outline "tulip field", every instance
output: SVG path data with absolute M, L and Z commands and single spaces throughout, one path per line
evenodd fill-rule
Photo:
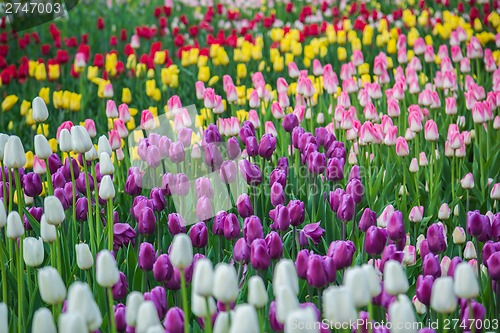
M 359 0 L 144 0 L 46 1 L 31 8 L 33 17 L 40 11 L 63 10 L 54 20 L 21 19 L 25 1 L 1 3 L 0 32 L 0 333 L 190 333 L 264 333 L 500 332 L 500 0 L 369 1 Z

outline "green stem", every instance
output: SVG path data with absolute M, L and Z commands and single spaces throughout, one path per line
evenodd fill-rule
M 90 187 L 88 172 L 87 162 L 84 154 L 82 154 L 83 164 L 85 176 L 86 186 L 86 194 L 88 201 L 88 221 L 90 237 L 90 244 L 92 253 L 97 253 L 96 249 L 95 240 L 94 227 L 93 222 L 92 201 Z
M 113 251 L 113 246 L 114 228 L 113 223 L 114 225 L 113 216 L 113 206 L 112 199 L 108 199 L 107 202 L 107 215 L 108 219 L 107 223 L 108 235 L 108 249 L 109 251 Z
M 97 190 L 94 190 L 95 205 L 96 217 L 95 223 L 96 229 L 96 236 L 102 235 L 102 225 L 100 213 L 99 202 L 99 195 Z M 95 184 L 97 184 L 96 181 L 96 176 L 95 163 L 96 162 L 92 161 L 91 172 L 91 174 L 94 180 Z M 100 248 L 100 240 L 96 240 L 97 242 L 97 247 Z M 89 200 L 90 202 L 90 198 L 89 196 Z
M 209 298 L 205 298 L 206 302 L 206 309 L 207 313 L 205 317 L 205 332 L 210 333 L 212 333 L 212 323 L 210 313 Z
M 115 317 L 114 312 L 114 303 L 112 291 L 112 288 L 107 288 L 107 296 L 108 300 L 109 312 L 108 317 L 109 315 L 110 328 L 110 332 L 115 333 L 117 332 L 116 327 Z
M 47 159 L 45 160 L 46 164 L 46 176 L 47 180 L 48 192 L 49 195 L 53 195 L 54 191 L 51 176 L 51 172 L 49 166 L 49 160 Z
M 21 236 L 19 240 L 20 240 L 19 249 L 16 253 L 17 261 L 17 281 L 18 297 L 17 301 L 18 305 L 18 311 L 17 315 L 18 323 L 18 333 L 23 333 L 23 321 L 24 315 L 23 311 L 24 297 L 24 290 L 23 261 L 22 256 L 23 246 L 23 242 L 24 236 Z M 17 240 L 13 240 L 15 248 L 17 248 Z
M 189 333 L 189 324 L 190 326 L 189 317 L 189 307 L 188 302 L 187 291 L 185 275 L 184 268 L 180 268 L 181 287 L 182 297 L 182 303 L 184 315 L 184 333 Z
M 0 255 L 0 266 L 2 281 L 2 302 L 4 302 L 8 307 L 7 292 L 7 278 L 6 267 L 6 263 L 4 259 L 4 253 L 3 253 L 1 254 Z M 3 236 L 1 239 L 3 240 Z

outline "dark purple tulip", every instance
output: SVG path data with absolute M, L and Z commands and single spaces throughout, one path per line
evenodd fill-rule
M 358 165 L 353 165 L 350 172 L 348 180 L 349 182 L 354 179 L 356 179 L 361 180 L 360 173 L 360 169 Z
M 322 257 L 316 254 L 312 254 L 308 260 L 308 265 L 306 277 L 307 277 L 307 283 L 315 288 L 322 288 L 328 285 L 328 281 L 327 274 L 323 265 L 324 261 Z
M 252 163 L 245 159 L 244 159 L 239 162 L 239 164 L 240 172 L 248 185 L 259 185 L 262 181 L 262 174 L 260 168 L 256 165 Z
M 189 236 L 190 236 L 193 247 L 200 248 L 204 247 L 207 245 L 208 239 L 208 229 L 205 224 L 204 222 L 198 222 L 191 227 L 189 231 Z
M 386 244 L 387 238 L 387 233 L 385 229 L 379 228 L 376 226 L 372 226 L 367 229 L 365 236 L 364 245 L 366 253 L 370 255 L 380 255 L 383 251 Z
M 70 206 L 71 205 L 70 201 L 67 197 L 65 192 L 63 188 L 55 188 L 54 191 L 54 196 L 56 196 L 60 201 L 62 205 L 64 210 L 67 210 Z
M 295 127 L 299 126 L 299 121 L 296 115 L 292 113 L 290 113 L 285 116 L 282 121 L 282 125 L 284 130 L 289 133 L 292 132 Z
M 496 281 L 500 281 L 500 252 L 496 252 L 489 257 L 487 261 L 487 265 L 489 274 L 492 280 Z
M 447 246 L 443 225 L 440 223 L 435 223 L 428 227 L 427 234 L 426 238 L 429 246 L 430 251 L 435 254 L 439 254 L 445 251 Z
M 304 249 L 304 250 L 299 251 L 296 258 L 295 265 L 297 272 L 298 277 L 302 279 L 307 279 L 308 263 L 309 257 L 310 257 L 312 253 L 308 250 Z
M 492 218 L 491 229 L 491 238 L 496 241 L 500 241 L 500 213 L 496 213 Z
M 275 137 L 273 135 L 269 134 L 264 134 L 261 139 L 259 144 L 258 153 L 262 158 L 270 158 L 274 152 L 276 148 L 277 141 Z
M 139 268 L 145 271 L 151 271 L 153 268 L 154 264 L 156 260 L 156 254 L 153 245 L 147 242 L 144 242 L 140 244 L 140 245 L 138 257 L 138 264 Z
M 485 243 L 482 250 L 482 257 L 483 263 L 487 268 L 487 261 L 491 255 L 492 255 L 496 252 L 500 251 L 500 243 L 495 243 L 491 241 L 489 241 Z
M 72 180 L 71 176 L 71 172 L 69 158 L 66 158 L 62 170 L 62 172 L 67 181 L 71 181 Z M 76 159 L 72 158 L 71 159 L 71 163 L 75 179 L 78 178 L 80 172 L 80 168 Z
M 295 127 L 292 131 L 292 145 L 297 149 L 299 148 L 299 144 L 301 136 L 305 133 L 305 129 L 301 127 Z
M 127 326 L 125 316 L 126 312 L 126 308 L 125 305 L 120 303 L 115 306 L 114 307 L 114 313 L 117 331 L 121 332 L 125 331 Z
M 320 242 L 323 235 L 325 231 L 320 225 L 320 221 L 316 223 L 310 223 L 305 226 L 304 227 L 299 233 L 299 242 L 301 246 L 306 246 L 309 244 L 309 240 L 310 240 L 316 245 Z
M 337 216 L 341 221 L 346 222 L 350 221 L 353 219 L 355 211 L 355 204 L 354 200 L 352 196 L 346 193 L 341 197 L 339 205 L 337 212 Z
M 153 302 L 156 308 L 159 319 L 161 320 L 164 318 L 167 311 L 168 303 L 167 298 L 166 291 L 163 287 L 159 286 L 153 288 L 150 292 L 145 292 L 144 295 L 144 300 L 148 300 Z
M 438 256 L 431 253 L 428 253 L 424 258 L 422 266 L 422 270 L 424 275 L 430 275 L 434 277 L 435 278 L 437 278 L 441 276 L 441 269 L 440 265 L 439 258 Z
M 177 307 L 173 307 L 169 309 L 167 313 L 163 324 L 167 332 L 172 333 L 183 333 L 184 331 L 184 315 L 183 310 Z
M 100 172 L 100 163 L 97 163 L 95 167 L 95 176 L 97 183 L 100 183 L 104 175 Z
M 305 153 L 305 152 L 307 145 L 312 144 L 313 146 L 317 146 L 316 138 L 310 133 L 309 132 L 305 132 L 304 134 L 300 136 L 300 140 L 298 142 L 298 148 L 304 155 Z
M 232 213 L 229 213 L 225 218 L 223 224 L 224 237 L 227 239 L 235 239 L 239 237 L 240 235 L 240 226 L 239 221 L 236 215 Z
M 79 175 L 75 182 L 76 184 L 77 191 L 84 195 L 86 195 L 86 184 L 85 173 L 83 172 L 79 174 Z M 94 182 L 92 177 L 90 173 L 88 173 L 89 178 L 90 190 L 93 191 L 94 187 Z
M 251 123 L 247 121 L 246 120 L 240 129 L 239 133 L 239 137 L 242 143 L 246 145 L 247 138 L 251 137 L 255 137 L 255 129 L 252 123 Z
M 395 241 L 401 240 L 406 238 L 406 234 L 405 230 L 404 221 L 403 215 L 401 211 L 395 211 L 391 216 L 387 224 L 387 233 L 389 238 Z
M 291 221 L 289 211 L 287 207 L 282 205 L 277 205 L 274 209 L 269 212 L 270 219 L 274 221 L 273 222 L 270 227 L 273 229 L 281 231 L 285 231 L 290 227 Z
M 248 262 L 250 258 L 250 249 L 246 242 L 244 238 L 239 238 L 236 242 L 234 246 L 233 253 L 233 257 L 236 262 L 241 263 L 243 264 Z
M 220 211 L 214 216 L 213 220 L 212 233 L 215 235 L 220 236 L 224 236 L 224 221 L 227 215 L 228 215 L 226 211 Z
M 318 145 L 323 146 L 325 142 L 326 137 L 329 133 L 327 129 L 323 127 L 319 127 L 315 129 L 315 135 Z
M 141 185 L 142 187 L 142 177 L 140 174 L 136 173 L 130 173 L 127 177 L 127 179 L 125 185 L 125 193 L 126 193 L 132 196 L 138 195 L 140 194 L 142 190 Z
M 286 187 L 287 177 L 287 176 L 286 172 L 282 169 L 277 168 L 273 170 L 270 175 L 270 186 L 274 185 L 274 183 L 278 182 L 283 188 Z
M 430 275 L 424 276 L 426 275 L 419 275 L 417 279 L 416 286 L 416 295 L 419 301 L 425 305 L 429 307 L 430 303 L 432 288 L 434 281 L 434 277 Z
M 235 137 L 231 137 L 227 142 L 227 150 L 229 159 L 233 160 L 237 158 L 241 153 L 240 145 L 237 138 Z
M 234 183 L 236 181 L 238 174 L 237 176 L 238 169 L 237 165 L 234 160 L 230 160 L 228 161 L 224 161 L 220 167 L 220 178 L 223 183 L 228 184 Z
M 329 256 L 332 258 L 336 269 L 341 270 L 348 267 L 352 265 L 353 256 L 356 250 L 354 243 L 351 241 L 335 241 L 330 244 L 327 254 Z
M 263 229 L 263 227 L 259 218 L 260 217 L 254 216 L 250 216 L 244 220 L 243 236 L 247 244 L 252 244 L 252 242 L 256 239 L 260 239 L 264 238 Z
M 153 209 L 153 205 L 152 203 L 147 197 L 143 196 L 138 196 L 134 198 L 131 209 L 131 213 L 133 217 L 137 220 L 139 220 L 145 208 L 148 207 L 152 210 Z
M 204 146 L 203 147 L 203 152 L 204 160 L 207 166 L 209 166 L 212 171 L 214 171 L 218 169 L 222 163 L 223 159 L 219 149 L 217 145 L 213 143 L 211 143 Z
M 221 142 L 221 135 L 216 125 L 212 124 L 210 124 L 206 129 L 203 134 L 203 141 L 208 144 Z
M 278 205 L 283 205 L 285 202 L 285 195 L 283 187 L 280 183 L 276 182 L 271 186 L 270 193 L 270 200 L 272 205 L 276 207 Z
M 113 227 L 114 229 L 114 240 L 113 238 L 115 252 L 121 247 L 126 247 L 130 244 L 135 245 L 136 232 L 129 224 L 125 223 L 115 223 Z
M 467 221 L 466 230 L 471 236 L 479 238 L 482 236 L 489 236 L 489 234 L 491 227 L 489 219 L 487 216 L 483 215 L 477 210 L 467 212 Z M 482 241 L 489 240 L 487 239 Z
M 402 263 L 404 256 L 404 252 L 398 250 L 395 244 L 390 244 L 386 246 L 385 247 L 382 253 L 380 265 L 380 271 L 384 271 L 385 263 L 390 260 L 394 260 L 400 262 L 398 263 Z
M 377 220 L 376 212 L 373 211 L 369 208 L 365 208 L 365 209 L 358 224 L 358 227 L 361 231 L 366 232 L 371 226 L 375 226 L 377 222 L 376 220 Z
M 164 195 L 163 194 L 160 188 L 156 187 L 151 190 L 150 195 L 150 200 L 152 204 L 153 208 L 154 211 L 159 212 L 165 209 L 166 204 Z
M 271 328 L 274 332 L 283 332 L 284 330 L 284 324 L 280 323 L 277 319 L 276 314 L 276 301 L 272 301 L 269 308 L 269 321 Z
M 62 163 L 58 155 L 54 153 L 48 159 L 48 167 L 50 171 L 51 174 L 54 174 L 61 166 L 62 168 Z
M 153 210 L 149 207 L 145 207 L 140 216 L 138 222 L 138 232 L 141 234 L 151 235 L 155 232 L 156 222 L 156 217 L 154 214 Z
M 185 148 L 182 142 L 178 141 L 174 142 L 172 142 L 169 149 L 169 155 L 170 159 L 172 162 L 177 164 L 183 162 L 185 159 Z
M 458 264 L 462 263 L 462 259 L 461 258 L 457 256 L 457 257 L 452 258 L 450 264 L 448 268 L 447 275 L 448 276 L 454 277 L 455 270 L 458 265 Z
M 326 152 L 326 156 L 329 158 L 333 158 L 346 159 L 346 150 L 344 144 L 344 142 L 340 141 L 334 141 L 328 148 Z
M 289 212 L 291 224 L 293 226 L 298 226 L 302 224 L 304 222 L 305 218 L 305 205 L 302 201 L 298 200 L 293 200 L 288 203 L 287 207 Z
M 308 161 L 308 167 L 310 172 L 316 174 L 322 174 L 325 172 L 326 166 L 326 158 L 324 154 L 316 151 L 312 151 L 308 156 L 307 163 Z
M 25 174 L 23 178 L 24 178 L 23 183 L 24 181 L 24 191 L 27 196 L 31 197 L 35 197 L 41 194 L 42 192 L 42 181 L 40 175 L 39 175 L 32 172 Z
M 253 268 L 257 270 L 265 270 L 269 267 L 271 263 L 271 259 L 268 250 L 266 242 L 264 239 L 256 239 L 251 243 L 250 248 L 250 262 Z
M 353 197 L 355 203 L 358 204 L 362 201 L 364 194 L 364 188 L 360 180 L 355 178 L 351 180 L 350 180 L 346 187 L 346 193 L 349 194 Z
M 314 153 L 318 152 L 318 148 L 316 144 L 314 143 L 308 143 L 305 147 L 302 152 L 301 159 L 302 163 L 305 164 L 307 163 L 309 167 L 309 157 L 309 156 Z M 313 172 L 312 168 L 310 166 L 308 171 Z
M 73 187 L 72 182 L 67 182 L 64 187 L 64 190 L 66 198 L 68 198 L 68 200 L 70 203 L 70 205 L 72 205 L 73 195 Z M 79 197 L 78 196 L 77 192 L 76 194 L 75 192 L 75 198 Z
M 485 321 L 484 321 L 486 313 L 486 307 L 476 301 L 472 300 L 469 306 L 466 302 L 463 307 L 461 305 L 461 320 L 460 327 L 465 329 L 465 331 L 471 331 L 480 332 L 484 327 Z M 471 313 L 470 306 L 472 306 L 472 318 Z
M 180 271 L 176 268 L 174 268 L 174 273 L 170 280 L 167 280 L 164 284 L 167 289 L 174 291 L 181 289 Z
M 186 223 L 182 217 L 182 216 L 177 213 L 172 213 L 168 215 L 168 229 L 172 236 L 174 236 L 179 233 L 185 233 L 186 231 L 186 226 L 185 228 Z
M 242 218 L 246 218 L 252 215 L 253 215 L 254 212 L 250 197 L 245 193 L 238 197 L 236 204 L 237 206 L 238 213 Z
M 119 273 L 119 278 L 118 282 L 114 285 L 113 284 L 112 291 L 114 300 L 119 300 L 123 298 L 127 295 L 128 291 L 128 283 L 125 274 L 122 272 Z
M 155 280 L 159 282 L 163 282 L 169 280 L 170 280 L 173 275 L 173 268 L 167 254 L 161 254 L 156 260 L 153 266 L 153 273 Z
M 345 193 L 345 191 L 340 188 L 338 188 L 333 191 L 329 192 L 329 196 L 328 200 L 330 207 L 331 208 L 333 212 L 337 212 L 342 197 Z
M 81 197 L 76 200 L 76 219 L 81 222 L 83 222 L 87 220 L 88 214 L 88 199 L 85 197 Z
M 281 156 L 283 157 L 279 158 L 276 169 L 279 169 L 284 171 L 286 176 L 288 173 L 289 165 L 288 158 L 285 156 Z
M 283 253 L 283 244 L 281 239 L 278 233 L 271 231 L 265 238 L 265 239 L 269 253 L 270 258 L 276 260 L 280 259 L 282 257 Z
M 42 215 L 43 215 L 43 208 L 39 207 L 32 207 L 28 209 L 29 214 L 37 221 L 40 223 Z M 24 226 L 26 230 L 32 230 L 32 226 L 31 226 L 30 222 L 26 216 L 26 214 L 23 215 Z
M 54 189 L 55 188 L 63 188 L 66 183 L 66 180 L 64 176 L 61 171 L 57 171 L 56 173 L 52 174 L 52 177 L 51 177 Z
M 425 239 L 421 242 L 420 247 L 420 256 L 422 259 L 423 260 L 428 253 L 432 253 L 429 248 L 429 245 L 427 239 Z
M 254 157 L 258 155 L 258 151 L 259 145 L 256 137 L 255 136 L 251 136 L 246 139 L 246 145 L 245 143 L 247 155 L 250 157 Z

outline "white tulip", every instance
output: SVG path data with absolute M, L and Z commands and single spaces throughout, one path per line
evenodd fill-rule
M 399 295 L 397 300 L 392 303 L 389 307 L 389 316 L 392 326 L 391 333 L 417 333 L 417 325 L 412 303 L 406 295 Z
M 48 223 L 44 213 L 41 218 L 40 227 L 40 232 L 42 240 L 47 243 L 52 243 L 56 241 L 57 237 L 57 231 L 55 226 Z
M 214 314 L 216 310 L 216 305 L 215 301 L 213 297 L 203 297 L 199 295 L 192 290 L 191 295 L 191 310 L 197 317 L 204 318 L 208 315 Z
M 49 143 L 47 139 L 44 135 L 40 134 L 39 134 L 34 137 L 34 143 L 35 153 L 39 158 L 44 159 L 48 159 L 52 154 L 52 150 Z
M 112 175 L 114 172 L 114 167 L 110 157 L 111 156 L 104 152 L 99 155 L 99 166 L 101 174 L 106 175 Z
M 89 247 L 89 245 L 84 243 L 80 243 L 82 244 L 76 244 L 75 247 L 77 263 L 78 267 L 82 270 L 87 270 L 91 268 L 94 264 L 94 259 Z
M 88 331 L 84 318 L 78 313 L 65 312 L 61 314 L 59 318 L 59 333 L 88 333 Z
M 226 304 L 235 301 L 239 294 L 238 281 L 237 274 L 234 266 L 230 265 L 226 263 L 220 263 L 216 266 L 214 276 L 213 295 L 217 300 Z
M 0 333 L 9 333 L 8 324 L 8 309 L 6 304 L 4 303 L 0 303 Z
M 57 329 L 53 319 L 52 312 L 47 308 L 41 307 L 34 313 L 32 325 L 32 333 L 57 333 Z
M 140 292 L 134 291 L 127 296 L 126 305 L 126 311 L 125 316 L 126 322 L 128 326 L 135 327 L 137 322 L 137 317 L 140 306 L 144 301 L 144 297 L 143 296 Z
M 211 297 L 214 285 L 214 272 L 211 261 L 206 258 L 202 258 L 196 262 L 193 272 L 192 285 L 193 290 L 199 295 L 203 297 Z
M 248 303 L 252 305 L 258 309 L 262 308 L 267 305 L 268 301 L 268 296 L 266 288 L 262 279 L 259 276 L 255 275 L 249 279 L 248 286 Z
M 109 175 L 106 175 L 102 177 L 101 183 L 99 189 L 99 197 L 104 200 L 110 200 L 114 198 L 115 196 L 115 190 L 114 186 L 113 181 Z
M 59 304 L 63 302 L 66 296 L 66 288 L 62 279 L 58 272 L 55 268 L 48 266 L 41 268 L 38 272 L 38 280 L 40 295 L 43 301 L 48 304 L 53 305 Z
M 288 259 L 281 259 L 276 266 L 273 277 L 273 286 L 281 286 L 287 284 L 291 289 L 297 296 L 299 291 L 298 282 L 298 278 L 295 266 L 292 260 Z M 274 291 L 274 295 L 276 296 L 276 291 Z
M 73 148 L 72 147 L 72 139 L 70 131 L 66 129 L 62 129 L 60 133 L 59 132 L 59 137 L 58 141 L 60 150 L 63 152 L 71 152 Z
M 10 169 L 17 169 L 23 167 L 26 163 L 26 158 L 24 148 L 22 142 L 18 136 L 10 136 L 7 141 L 5 145 L 4 154 L 4 159 L 3 161 L 5 166 L 6 166 Z
M 248 304 L 239 304 L 235 309 L 234 316 L 231 316 L 231 324 L 230 333 L 259 333 L 260 331 L 259 323 L 256 311 L 254 307 Z
M 47 223 L 48 223 L 57 227 L 65 220 L 65 212 L 62 204 L 58 197 L 54 196 L 47 196 L 44 200 L 44 211 Z
M 276 296 L 276 318 L 280 323 L 284 323 L 288 314 L 293 311 L 299 307 L 299 303 L 297 297 L 293 291 L 289 286 L 285 284 L 286 285 L 278 286 Z
M 468 260 L 477 258 L 477 253 L 474 245 L 472 241 L 468 241 L 466 244 L 464 251 L 464 258 Z
M 456 310 L 457 304 L 457 298 L 454 292 L 453 278 L 448 276 L 437 278 L 434 282 L 431 294 L 431 306 L 437 313 L 449 314 Z
M 87 161 L 93 161 L 98 159 L 98 153 L 94 146 L 91 149 L 84 154 Z
M 183 233 L 180 233 L 176 235 L 175 234 L 172 244 L 169 256 L 171 262 L 174 267 L 181 269 L 188 267 L 192 263 L 193 259 L 193 252 L 191 240 L 189 236 Z
M 378 296 L 382 291 L 382 289 L 379 277 L 373 265 L 367 264 L 362 265 L 362 269 L 366 277 L 366 280 L 368 284 L 370 292 L 370 295 L 372 298 Z
M 24 230 L 24 225 L 18 212 L 17 211 L 13 211 L 8 214 L 7 221 L 6 236 L 10 239 L 15 240 L 22 236 L 24 234 L 25 228 Z
M 153 326 L 148 328 L 146 332 L 147 333 L 165 333 L 165 328 L 160 324 Z
M 405 273 L 402 265 L 398 261 L 390 260 L 385 263 L 384 270 L 384 289 L 388 294 L 396 296 L 400 294 L 406 293 L 409 287 L 408 279 Z
M 144 301 L 140 306 L 138 310 L 137 320 L 136 333 L 147 333 L 148 329 L 155 326 L 159 325 L 160 323 L 155 305 L 152 301 Z
M 107 135 L 103 135 L 99 137 L 98 142 L 98 151 L 99 157 L 102 153 L 106 153 L 109 157 L 112 155 L 112 151 L 111 147 L 109 143 L 109 139 L 105 136 Z
M 36 267 L 40 266 L 43 262 L 44 258 L 44 253 L 43 242 L 41 238 L 28 237 L 23 240 L 23 258 L 26 265 L 32 267 Z
M 306 307 L 304 308 L 300 308 L 293 311 L 287 316 L 284 327 L 284 333 L 319 333 L 319 327 L 316 312 L 310 307 Z
M 229 313 L 227 312 L 219 312 L 215 321 L 213 329 L 213 333 L 229 333 L 230 327 L 230 320 Z
M 332 286 L 323 291 L 323 317 L 331 322 L 335 324 L 345 324 L 355 322 L 357 319 L 357 312 L 349 288 L 342 286 Z
M 90 136 L 85 127 L 81 126 L 73 126 L 71 129 L 71 140 L 72 148 L 75 153 L 85 153 L 89 151 L 93 146 Z
M 343 283 L 351 292 L 352 297 L 354 303 L 357 308 L 363 307 L 367 305 L 371 302 L 370 287 L 365 274 L 362 269 L 362 268 L 354 266 L 347 269 L 344 274 Z
M 3 161 L 4 157 L 5 146 L 8 140 L 9 136 L 9 135 L 2 133 L 0 133 L 0 161 Z
M 461 262 L 463 263 L 458 264 L 455 270 L 454 279 L 454 292 L 459 298 L 470 299 L 476 298 L 479 294 L 479 288 L 478 279 L 476 273 L 474 269 L 471 265 L 466 262 Z
M 43 122 L 47 119 L 49 115 L 47 106 L 44 100 L 40 97 L 38 96 L 33 99 L 32 104 L 32 117 L 34 121 L 39 123 Z
M 78 282 L 74 282 L 70 287 L 68 292 L 67 305 L 67 312 L 71 312 L 78 313 L 83 317 L 90 332 L 91 331 L 95 331 L 101 326 L 102 322 L 102 316 L 100 312 L 99 308 L 96 302 L 94 301 L 92 293 L 89 287 L 86 283 Z
M 110 251 L 106 250 L 101 250 L 97 256 L 96 269 L 96 279 L 98 284 L 102 287 L 109 288 L 113 287 L 119 280 L 119 271 L 117 267 L 116 261 Z
M 4 228 L 7 223 L 7 216 L 5 208 L 3 201 L 4 200 L 0 200 L 0 228 Z

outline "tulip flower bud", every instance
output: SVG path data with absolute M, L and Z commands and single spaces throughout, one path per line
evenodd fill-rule
M 230 313 L 228 312 L 219 312 L 216 319 L 214 324 L 213 331 L 215 333 L 225 333 L 229 332 L 230 326 Z M 183 328 L 181 326 L 179 332 L 182 332 Z
M 427 231 L 427 239 L 430 251 L 437 254 L 441 253 L 445 251 L 447 247 L 446 234 L 442 223 L 441 222 L 435 223 L 430 226 Z
M 0 200 L 0 229 L 4 227 L 7 223 L 7 216 L 3 200 Z
M 213 290 L 213 294 L 216 299 L 221 302 L 227 304 L 235 301 L 239 294 L 238 281 L 237 275 L 234 266 L 224 263 L 219 263 L 215 269 L 213 280 L 214 280 Z
M 416 324 L 416 320 L 415 315 L 413 311 L 413 304 L 406 295 L 399 295 L 397 299 L 389 305 L 389 315 L 392 326 L 391 332 L 403 333 L 417 333 Z
M 26 265 L 32 267 L 36 267 L 40 266 L 43 262 L 44 258 L 44 253 L 43 242 L 41 238 L 28 237 L 23 240 L 23 258 Z
M 406 293 L 409 287 L 408 280 L 401 264 L 394 260 L 390 260 L 385 263 L 384 270 L 384 290 L 389 294 L 395 296 Z
M 417 223 L 422 221 L 424 212 L 424 207 L 422 206 L 414 206 L 411 210 L 409 215 L 409 219 L 412 223 L 413 222 Z
M 34 137 L 34 141 L 35 153 L 39 158 L 44 159 L 48 159 L 52 154 L 52 150 L 45 136 L 41 134 L 39 134 Z
M 475 298 L 479 295 L 479 288 L 478 279 L 473 267 L 466 262 L 462 262 L 455 267 L 454 282 L 454 292 L 457 297 L 462 298 L 469 300 Z
M 55 268 L 48 266 L 41 268 L 38 272 L 38 280 L 40 295 L 43 301 L 48 304 L 53 305 L 59 304 L 63 302 L 66 297 L 66 288 L 62 279 L 58 272 Z
M 23 145 L 19 137 L 17 136 L 10 136 L 7 141 L 5 145 L 4 153 L 4 157 L 3 161 L 5 166 L 6 166 L 10 169 L 18 169 L 22 167 L 26 164 L 26 157 Z
M 205 258 L 203 258 L 196 261 L 194 268 L 193 275 L 192 284 L 194 292 L 201 296 L 206 298 L 212 296 L 212 291 L 214 287 L 214 272 L 211 261 Z
M 371 298 L 369 285 L 367 282 L 366 276 L 362 268 L 358 266 L 354 266 L 347 269 L 345 272 L 343 279 L 343 284 L 350 290 L 354 304 L 358 308 L 363 307 L 367 305 L 371 302 Z
M 198 317 L 202 318 L 213 315 L 217 309 L 215 301 L 213 297 L 206 298 L 199 295 L 192 289 L 191 298 L 191 309 L 194 314 Z
M 112 200 L 115 196 L 115 190 L 114 186 L 113 181 L 109 175 L 106 175 L 102 178 L 101 183 L 99 189 L 99 197 L 104 200 Z
M 250 278 L 248 283 L 248 300 L 247 298 L 248 303 L 252 305 L 258 309 L 262 308 L 267 305 L 268 301 L 268 295 L 263 280 L 259 276 L 255 275 Z
M 464 258 L 468 260 L 477 258 L 477 253 L 473 242 L 472 241 L 468 241 L 464 250 Z
M 472 173 L 467 173 L 461 181 L 461 185 L 463 189 L 469 190 L 473 188 L 474 188 L 474 179 Z
M 48 308 L 41 307 L 35 312 L 33 316 L 32 327 L 32 333 L 57 333 L 57 330 L 52 313 Z M 1 328 L 0 332 L 2 332 Z M 1 323 L 1 318 L 0 321 Z
M 68 129 L 64 128 L 63 128 L 59 134 L 58 142 L 59 144 L 60 150 L 63 152 L 71 152 L 73 148 L 72 147 L 72 141 L 71 134 Z
M 9 332 L 8 323 L 9 323 L 8 316 L 8 308 L 6 304 L 4 303 L 0 303 L 0 333 L 7 333 Z
M 151 271 L 153 268 L 154 263 L 156 259 L 155 249 L 154 249 L 153 245 L 147 242 L 142 242 L 140 246 L 138 257 L 138 267 L 143 270 L 146 271 Z
M 139 308 L 140 306 L 144 301 L 143 295 L 140 292 L 134 291 L 127 296 L 126 305 L 126 322 L 128 326 L 135 327 L 137 321 Z
M 96 271 L 96 277 L 97 283 L 101 286 L 105 288 L 110 288 L 118 282 L 120 277 L 115 258 L 113 256 L 108 250 L 103 250 L 97 254 Z
M 44 208 L 45 216 L 47 223 L 55 226 L 59 226 L 63 222 L 65 218 L 65 214 L 63 206 L 60 200 L 55 196 L 47 196 L 44 200 Z
M 293 311 L 299 307 L 299 302 L 293 290 L 287 285 L 279 285 L 275 287 L 277 291 L 275 292 L 276 296 L 276 318 L 280 323 L 284 323 L 286 319 L 288 314 Z
M 71 313 L 67 312 L 61 314 L 59 318 L 59 333 L 87 333 L 88 329 L 83 316 L 78 313 Z
M 361 266 L 361 267 L 365 275 L 366 283 L 368 284 L 369 290 L 370 295 L 372 298 L 377 296 L 382 292 L 382 288 L 380 282 L 379 277 L 373 265 L 369 264 L 365 264 Z
M 4 160 L 4 156 L 5 146 L 8 140 L 9 136 L 9 135 L 2 133 L 0 133 L 0 161 L 2 161 Z
M 323 291 L 323 317 L 333 324 L 346 324 L 355 322 L 357 319 L 357 313 L 349 288 L 342 286 L 332 286 Z
M 73 126 L 71 129 L 71 140 L 72 150 L 76 153 L 85 153 L 89 151 L 93 146 L 92 142 L 88 133 L 84 126 Z
M 446 220 L 450 217 L 451 211 L 450 207 L 445 203 L 443 203 L 440 207 L 439 211 L 438 212 L 438 218 L 441 220 Z
M 171 279 L 174 272 L 169 258 L 167 254 L 161 254 L 157 259 L 154 264 L 153 269 L 153 274 L 156 281 L 161 282 L 167 281 Z
M 10 239 L 15 240 L 22 236 L 24 233 L 25 229 L 20 216 L 18 212 L 17 211 L 13 211 L 8 214 L 7 221 L 6 236 Z
M 236 307 L 233 317 L 231 315 L 231 327 L 228 333 L 239 333 L 242 331 L 242 327 L 244 327 L 246 333 L 256 333 L 260 332 L 259 323 L 256 310 L 253 306 L 246 304 L 241 304 Z
M 77 313 L 81 315 L 85 322 L 89 331 L 95 331 L 102 325 L 102 316 L 96 302 L 94 301 L 92 293 L 89 286 L 85 283 L 79 282 L 75 282 L 69 287 L 66 305 L 66 312 L 71 313 Z
M 183 332 L 184 326 L 184 314 L 181 308 L 175 307 L 171 307 L 168 311 L 165 318 L 164 325 L 167 332 Z M 214 333 L 216 333 L 217 320 L 222 317 L 224 313 L 219 313 L 214 328 Z
M 441 277 L 435 280 L 432 289 L 431 302 L 431 306 L 433 310 L 439 313 L 445 314 L 449 314 L 455 311 L 457 304 L 457 300 L 456 296 L 454 292 L 454 283 L 452 277 L 447 276 L 445 277 Z
M 41 218 L 40 225 L 40 232 L 42 240 L 47 243 L 51 243 L 55 241 L 57 237 L 56 232 L 56 228 L 53 224 L 48 224 L 45 214 L 43 214 Z
M 172 265 L 177 268 L 182 269 L 187 267 L 192 264 L 193 258 L 193 252 L 191 240 L 189 236 L 185 234 L 181 233 L 174 236 L 173 240 L 169 255 Z
M 48 117 L 49 116 L 47 107 L 44 101 L 41 97 L 38 96 L 33 99 L 32 104 L 32 116 L 34 121 L 40 123 L 45 121 Z
M 87 270 L 91 268 L 94 264 L 94 261 L 93 256 L 88 245 L 89 244 L 81 243 L 75 245 L 75 249 L 77 262 L 78 267 L 82 270 Z
M 455 228 L 452 235 L 454 244 L 461 244 L 465 243 L 466 239 L 466 237 L 464 229 L 461 227 L 459 226 Z
M 145 333 L 149 332 L 149 329 L 161 324 L 159 319 L 156 308 L 152 301 L 145 301 L 141 303 L 138 309 L 137 318 L 136 333 Z
M 288 259 L 281 259 L 277 264 L 274 271 L 273 280 L 273 286 L 282 286 L 287 285 L 297 296 L 299 291 L 297 271 L 294 264 L 292 260 Z
M 307 327 L 309 332 L 319 332 L 319 329 L 312 329 L 317 326 L 318 315 L 313 307 L 308 306 L 306 307 L 300 308 L 293 311 L 288 315 L 284 324 L 285 329 L 284 332 L 287 333 L 299 333 L 304 331 L 301 327 Z
M 99 156 L 99 170 L 102 175 L 112 175 L 114 172 L 114 166 L 109 155 L 106 153 L 101 153 Z

